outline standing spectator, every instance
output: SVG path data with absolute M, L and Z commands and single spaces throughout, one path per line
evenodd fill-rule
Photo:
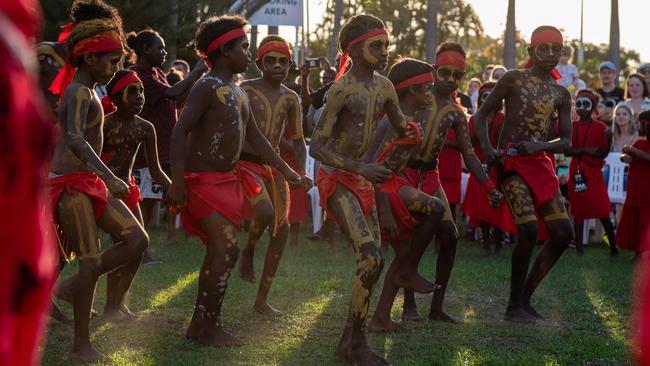
M 626 79 L 625 92 L 626 101 L 621 102 L 630 107 L 635 117 L 641 112 L 650 109 L 650 97 L 649 99 L 650 92 L 644 77 L 640 74 L 632 74 Z
M 482 74 L 482 79 L 483 83 L 488 82 L 489 82 L 491 78 L 492 70 L 494 69 L 495 65 L 491 64 L 489 64 L 485 66 L 485 67 Z
M 637 72 L 639 74 L 643 75 L 646 81 L 647 86 L 650 88 L 650 63 L 646 63 L 638 67 Z
M 310 136 L 316 122 L 317 122 L 325 102 L 325 94 L 333 84 L 336 74 L 336 70 L 328 65 L 321 65 L 320 74 L 321 88 L 313 92 L 309 88 L 309 76 L 311 69 L 305 64 L 300 68 L 301 76 L 300 94 L 303 106 L 303 111 L 307 111 L 306 117 L 302 127 L 306 136 Z
M 202 75 L 207 68 L 204 62 L 200 62 L 185 79 L 172 86 L 167 82 L 166 75 L 160 68 L 163 64 L 167 54 L 164 41 L 157 32 L 151 29 L 146 29 L 136 34 L 132 33 L 128 35 L 127 41 L 128 45 L 135 53 L 137 57 L 137 63 L 131 69 L 136 72 L 143 83 L 145 96 L 145 104 L 140 115 L 144 119 L 148 120 L 154 125 L 158 139 L 158 153 L 161 166 L 167 175 L 171 174 L 170 167 L 169 150 L 172 130 L 177 122 L 177 107 L 183 100 L 193 85 Z M 143 199 L 141 207 L 144 221 L 147 227 L 151 216 L 155 199 L 162 199 L 162 189 L 158 189 L 152 180 L 142 153 L 140 153 L 133 168 L 139 170 L 134 174 L 138 177 Z M 176 215 L 172 214 L 167 216 L 168 239 L 174 240 L 176 235 L 175 228 Z
M 502 65 L 496 65 L 492 70 L 490 76 L 490 81 L 497 82 L 507 71 L 506 67 Z
M 473 78 L 468 82 L 467 87 L 467 94 L 470 98 L 471 100 L 472 110 L 476 111 L 478 102 L 479 90 L 482 84 L 480 80 L 477 78 Z
M 171 69 L 175 70 L 181 74 L 181 79 L 185 79 L 190 73 L 191 68 L 189 64 L 186 60 L 178 59 L 173 62 Z
M 614 121 L 612 129 L 613 133 L 611 149 L 612 152 L 621 152 L 623 147 L 627 145 L 632 145 L 639 137 L 637 130 L 635 121 L 633 116 L 633 112 L 630 107 L 624 104 L 619 104 L 614 110 Z
M 615 106 L 625 99 L 625 91 L 614 83 L 618 76 L 616 67 L 611 61 L 605 61 L 599 65 L 599 76 L 601 83 L 601 88 L 597 89 L 597 93 L 601 96 L 601 100 L 598 111 L 599 113 L 599 119 L 611 127 L 612 122 L 614 118 L 613 111 Z
M 559 63 L 556 67 L 556 69 L 560 74 L 562 78 L 557 83 L 567 88 L 572 93 L 577 90 L 578 78 L 578 72 L 576 66 L 570 63 L 572 56 L 573 52 L 573 48 L 569 45 L 565 45 L 562 50 L 562 53 L 560 57 Z

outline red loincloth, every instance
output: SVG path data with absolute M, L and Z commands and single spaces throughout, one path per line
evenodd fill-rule
M 375 203 L 375 194 L 373 184 L 361 176 L 357 174 L 345 171 L 334 169 L 329 173 L 320 166 L 317 176 L 317 185 L 320 197 L 320 204 L 326 212 L 329 218 L 333 219 L 335 223 L 339 223 L 336 216 L 329 207 L 328 200 L 336 191 L 337 184 L 341 184 L 353 193 L 359 202 L 359 203 L 365 218 L 370 214 Z
M 309 216 L 308 209 L 308 200 L 307 193 L 303 187 L 298 187 L 298 188 L 290 190 L 290 205 L 288 211 L 288 224 L 296 224 L 307 220 Z M 305 172 L 304 168 L 299 167 L 294 155 L 281 149 L 281 157 L 292 169 L 302 176 L 304 176 Z M 289 129 L 287 129 L 284 134 L 285 138 L 289 139 Z
M 32 70 L 25 69 L 36 57 L 32 50 L 33 33 L 40 25 L 36 18 L 41 14 L 38 2 L 32 0 L 0 1 L 0 12 L 3 31 L 0 35 L 0 68 L 5 74 L 1 80 L 3 94 L 2 107 L 0 111 L 0 147 L 0 169 L 3 173 L 0 179 L 0 199 L 2 206 L 0 213 L 0 236 L 2 240 L 2 254 L 0 258 L 0 354 L 0 365 L 34 365 L 40 363 L 38 348 L 44 332 L 52 288 L 57 274 L 57 264 L 54 238 L 46 233 L 51 225 L 51 212 L 44 209 L 44 185 L 54 140 L 54 117 L 46 113 L 49 109 L 43 98 Z
M 627 180 L 627 190 L 626 197 L 620 221 L 617 228 L 616 235 L 616 242 L 619 247 L 638 252 L 650 251 L 650 198 L 648 192 L 648 187 L 650 187 L 650 164 L 632 156 L 633 160 L 630 164 Z M 644 139 L 638 139 L 633 146 L 650 154 L 650 143 Z
M 140 190 L 135 181 L 135 177 L 133 175 L 129 183 L 128 182 L 129 188 L 130 193 L 126 196 L 121 199 L 129 209 L 133 212 L 141 200 L 140 194 Z
M 238 169 L 243 169 L 260 178 L 264 181 L 267 187 L 271 187 L 270 196 L 274 209 L 274 226 L 272 229 L 272 234 L 275 235 L 280 226 L 286 223 L 288 219 L 288 213 L 291 202 L 287 181 L 284 182 L 285 195 L 285 202 L 281 202 L 281 196 L 275 183 L 276 179 L 284 179 L 279 171 L 275 168 L 265 164 L 259 164 L 244 160 L 238 160 L 237 165 Z M 243 207 L 243 217 L 248 220 L 252 219 L 253 215 L 253 209 L 249 201 L 245 200 Z M 284 208 L 280 213 L 278 208 Z
M 224 172 L 186 172 L 184 176 L 187 192 L 187 205 L 181 209 L 181 219 L 183 226 L 187 232 L 200 238 L 206 245 L 209 237 L 200 227 L 199 220 L 216 212 L 234 225 L 239 230 L 242 218 L 242 207 L 244 202 L 242 188 L 245 194 L 250 197 L 260 193 L 261 188 L 250 173 L 239 170 Z
M 459 150 L 448 147 L 443 147 L 438 158 L 439 163 L 438 168 L 440 180 L 450 205 L 459 204 L 461 201 L 461 175 L 462 171 L 461 154 Z M 449 129 L 445 140 L 448 142 L 456 142 L 456 137 L 454 131 Z
M 507 204 L 503 202 L 496 208 L 490 206 L 487 194 L 484 189 L 471 173 L 470 174 L 464 200 L 461 206 L 462 211 L 473 220 L 477 220 L 480 222 L 486 222 L 498 228 L 503 232 L 516 233 L 516 226 L 512 217 L 511 213 Z
M 391 236 L 382 230 L 382 239 L 389 241 L 389 242 L 406 240 L 411 238 L 414 234 L 413 230 L 420 222 L 419 217 L 410 212 L 400 196 L 399 191 L 403 186 L 413 186 L 411 182 L 397 175 L 396 182 L 398 187 L 397 191 L 385 193 L 387 194 L 392 213 L 396 222 L 399 233 L 397 236 Z
M 441 185 L 438 169 L 424 170 L 420 170 L 412 168 L 406 167 L 402 170 L 402 173 L 410 184 L 412 186 L 429 195 L 433 195 L 437 192 Z
M 85 172 L 77 172 L 51 178 L 47 179 L 48 189 L 48 194 L 51 204 L 50 208 L 56 219 L 56 209 L 59 201 L 64 190 L 68 192 L 71 190 L 75 190 L 88 196 L 93 204 L 94 216 L 97 221 L 102 215 L 106 206 L 108 198 L 108 191 L 105 184 L 95 173 Z
M 514 172 L 524 180 L 531 192 L 534 203 L 536 208 L 553 199 L 559 190 L 559 182 L 552 161 L 545 152 L 541 152 L 534 155 L 526 156 L 517 155 L 513 156 L 503 156 L 503 168 L 505 172 Z
M 606 184 L 602 173 L 602 169 L 605 163 L 604 159 L 599 158 L 589 155 L 572 157 L 570 164 L 568 186 L 568 196 L 572 213 L 575 217 L 576 223 L 580 223 L 587 219 L 594 218 L 600 219 L 604 218 L 608 218 L 611 211 L 611 204 L 608 197 Z M 577 121 L 573 123 L 572 145 L 574 148 L 593 147 L 607 148 L 607 139 L 606 134 L 607 126 L 601 122 L 595 120 L 589 123 L 581 122 Z M 588 188 L 586 192 L 575 192 L 574 174 L 579 170 L 584 175 L 586 182 Z

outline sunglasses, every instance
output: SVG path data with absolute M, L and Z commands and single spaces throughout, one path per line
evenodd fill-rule
M 605 100 L 599 104 L 600 108 L 614 108 L 616 104 L 614 100 Z

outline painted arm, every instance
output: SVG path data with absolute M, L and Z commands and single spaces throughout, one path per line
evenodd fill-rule
M 623 153 L 628 155 L 632 157 L 634 159 L 638 159 L 646 163 L 650 163 L 650 153 L 633 146 L 625 146 L 622 150 Z
M 397 134 L 399 138 L 407 137 L 412 138 L 414 135 L 414 131 L 407 131 L 407 127 L 404 115 L 403 115 L 399 106 L 399 101 L 394 87 L 391 83 L 387 83 L 389 84 L 385 87 L 385 91 L 388 95 L 384 110 L 393 128 Z
M 170 154 L 172 182 L 168 192 L 169 198 L 178 205 L 184 205 L 186 201 L 187 193 L 184 179 L 186 142 L 187 136 L 199 122 L 204 113 L 211 104 L 212 100 L 218 99 L 212 97 L 214 92 L 208 82 L 197 84 L 190 92 L 178 122 L 173 129 L 171 139 Z
M 203 74 L 207 69 L 205 62 L 201 60 L 190 73 L 186 78 L 180 81 L 174 85 L 165 90 L 164 95 L 166 97 L 174 100 L 178 102 L 184 100 L 185 96 L 187 96 L 191 89 L 194 84 L 200 79 Z
M 488 128 L 488 122 L 487 118 L 490 113 L 501 108 L 502 102 L 509 94 L 517 78 L 519 71 L 513 70 L 505 73 L 497 82 L 496 86 L 479 108 L 474 115 L 474 125 L 481 148 L 485 155 L 486 161 L 489 165 L 496 166 L 500 165 L 500 158 L 498 153 L 489 141 Z
M 80 87 L 76 92 L 76 96 L 69 96 L 68 100 L 65 107 L 66 113 L 64 122 L 65 128 L 65 132 L 64 139 L 66 144 L 77 158 L 92 172 L 98 175 L 105 183 L 110 193 L 115 197 L 120 198 L 128 195 L 129 191 L 128 185 L 117 177 L 102 161 L 85 138 L 85 132 L 88 120 L 88 115 L 92 98 L 92 91 L 85 87 Z M 101 108 L 97 113 L 102 113 Z
M 145 145 L 145 153 L 150 173 L 154 180 L 162 185 L 165 192 L 167 192 L 171 182 L 169 178 L 161 168 L 158 156 L 157 147 L 157 137 L 154 126 L 149 121 L 144 121 L 146 134 Z

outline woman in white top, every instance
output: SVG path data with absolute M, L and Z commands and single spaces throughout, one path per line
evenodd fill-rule
M 639 137 L 633 112 L 629 106 L 625 104 L 619 104 L 614 110 L 614 122 L 612 127 L 613 131 L 611 150 L 613 152 L 621 152 L 623 147 L 626 145 L 632 145 Z
M 626 105 L 631 108 L 634 116 L 637 116 L 641 112 L 645 110 L 650 110 L 650 97 L 649 99 L 650 92 L 644 78 L 641 74 L 631 74 L 627 79 L 625 87 L 625 91 L 626 101 L 619 103 Z

